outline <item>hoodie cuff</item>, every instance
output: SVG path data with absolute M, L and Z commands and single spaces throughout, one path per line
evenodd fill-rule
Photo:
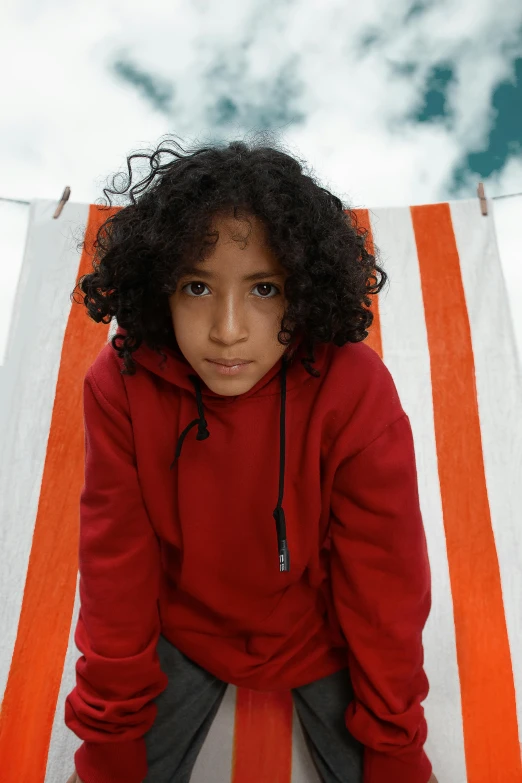
M 364 774 L 363 783 L 428 783 L 432 773 L 432 765 L 422 747 L 416 754 L 409 753 L 403 756 L 392 755 L 376 751 L 366 745 L 364 755 Z
M 77 773 L 83 783 L 142 783 L 146 776 L 148 768 L 145 742 L 143 738 L 129 741 L 116 741 L 108 743 L 84 742 L 75 753 L 74 758 Z

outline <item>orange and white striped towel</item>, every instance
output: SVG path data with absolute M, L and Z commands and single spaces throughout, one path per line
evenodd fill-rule
M 374 301 L 375 318 L 368 341 L 390 368 L 413 429 L 418 467 L 420 500 L 428 542 L 433 581 L 433 609 L 424 634 L 425 665 L 432 689 L 425 703 L 429 732 L 426 748 L 440 783 L 522 783 L 519 717 L 522 713 L 522 628 L 519 604 L 522 592 L 522 381 L 496 242 L 493 215 L 482 217 L 476 199 L 422 206 L 357 211 L 359 222 L 370 227 L 369 250 L 375 242 L 391 282 Z M 89 321 L 82 306 L 72 306 L 69 296 L 79 275 L 91 270 L 90 249 L 96 228 L 108 215 L 95 205 L 67 203 L 59 220 L 52 220 L 55 203 L 38 199 L 31 204 L 27 240 L 4 363 L 0 370 L 0 615 L 2 632 L 0 642 L 0 776 L 3 783 L 65 783 L 72 770 L 73 754 L 81 741 L 63 725 L 64 699 L 73 687 L 77 657 L 73 634 L 79 608 L 77 587 L 78 505 L 83 476 L 82 378 L 109 336 L 109 327 Z M 230 687 L 193 772 L 193 783 L 317 783 L 288 694 L 264 694 Z M 75 245 L 85 232 L 86 247 L 80 257 Z

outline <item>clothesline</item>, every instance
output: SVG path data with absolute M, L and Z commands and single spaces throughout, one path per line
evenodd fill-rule
M 494 200 L 503 198 L 507 198 L 519 196 L 522 196 L 522 192 L 518 192 L 516 193 L 512 193 L 499 195 L 495 196 L 487 197 L 488 200 Z M 0 201 L 30 205 L 30 201 L 5 197 L 0 197 Z

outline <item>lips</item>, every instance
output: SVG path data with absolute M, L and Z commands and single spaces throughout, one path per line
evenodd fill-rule
M 250 363 L 251 360 L 245 360 L 238 358 L 234 359 L 228 360 L 221 359 L 217 360 L 208 359 L 210 362 L 224 366 L 231 367 Z

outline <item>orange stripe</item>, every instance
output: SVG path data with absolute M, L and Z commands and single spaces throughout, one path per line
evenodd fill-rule
M 290 783 L 292 766 L 292 730 L 293 704 L 291 692 L 266 692 L 256 691 L 245 688 L 237 688 L 236 695 L 235 726 L 231 783 Z
M 379 295 L 375 294 L 370 297 L 372 301 L 370 307 L 374 316 L 373 321 L 368 331 L 368 337 L 363 341 L 376 351 L 381 358 L 383 357 L 383 352 L 380 315 L 379 310 Z M 375 250 L 368 209 L 358 209 L 352 211 L 356 213 L 358 226 L 368 231 L 365 247 L 368 252 L 373 255 Z
M 513 674 L 504 612 L 499 567 L 491 522 L 483 460 L 472 342 L 459 261 L 449 205 L 443 204 L 411 207 L 419 261 L 430 357 L 437 457 L 454 611 L 468 783 L 521 783 L 522 773 Z
M 42 480 L 16 640 L 0 716 L 0 766 L 2 783 L 41 783 L 45 776 L 48 752 L 71 626 L 78 568 L 79 498 L 84 479 L 83 376 L 107 341 L 108 326 L 95 324 L 87 315 L 84 305 L 71 307 L 64 338 Z M 111 214 L 91 204 L 85 238 L 86 244 L 81 257 L 78 275 L 91 272 L 92 244 L 97 228 Z M 74 768 L 71 756 L 70 771 Z

